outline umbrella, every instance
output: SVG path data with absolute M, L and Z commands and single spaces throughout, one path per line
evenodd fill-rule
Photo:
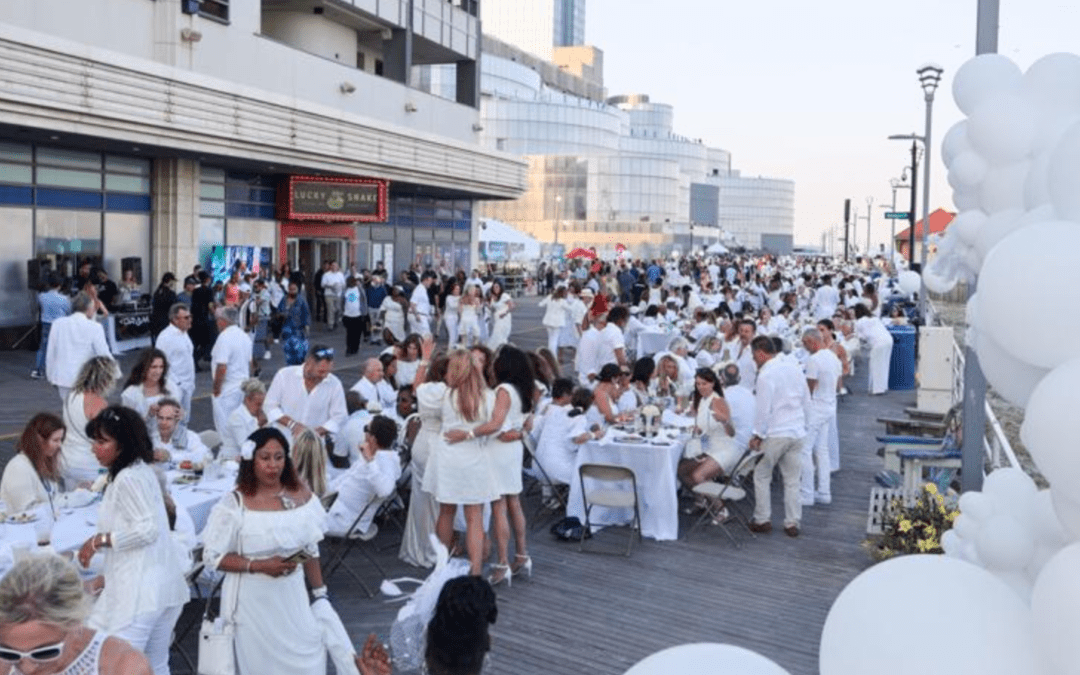
M 566 254 L 566 259 L 579 258 L 583 258 L 596 259 L 596 253 L 592 250 L 581 248 L 576 248 Z

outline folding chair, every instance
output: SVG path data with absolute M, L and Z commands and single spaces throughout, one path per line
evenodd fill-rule
M 590 514 L 594 506 L 625 509 L 632 508 L 634 514 L 630 526 L 626 556 L 630 556 L 635 531 L 640 542 L 641 539 L 641 521 L 637 494 L 636 477 L 633 470 L 623 466 L 604 464 L 581 464 L 579 469 L 585 517 L 585 521 L 579 541 L 579 552 L 583 550 L 587 532 L 591 532 Z M 605 486 L 589 490 L 586 485 L 586 479 L 600 482 Z M 630 490 L 618 489 L 616 485 L 630 483 Z
M 527 434 L 523 437 L 524 455 L 524 464 L 532 464 L 532 470 L 526 470 L 523 466 L 523 479 L 527 478 L 528 486 L 521 495 L 523 500 L 536 494 L 539 503 L 530 519 L 534 530 L 565 513 L 567 508 L 569 489 L 569 485 L 553 481 L 544 469 L 534 453 L 534 443 Z M 548 485 L 551 489 L 549 501 L 545 500 L 543 488 Z
M 176 652 L 184 661 L 192 673 L 196 673 L 197 667 L 191 657 L 182 646 L 182 642 L 191 630 L 201 622 L 201 612 L 195 612 L 195 616 L 181 624 L 182 614 L 173 629 L 173 638 L 169 649 Z M 193 566 L 185 573 L 184 578 L 189 588 L 191 599 L 188 604 L 192 602 L 198 604 L 203 600 L 202 591 L 198 583 L 199 578 L 205 567 L 201 557 L 203 549 L 200 545 L 193 552 Z
M 344 567 L 345 571 L 362 586 L 370 599 L 376 594 L 359 575 L 344 561 L 355 546 L 378 571 L 381 579 L 388 575 L 368 549 L 368 545 L 374 546 L 373 541 L 379 531 L 378 525 L 373 521 L 367 533 L 358 531 L 359 524 L 370 509 L 378 509 L 387 499 L 376 497 L 367 503 L 350 526 L 344 536 L 327 533 L 324 538 L 327 544 L 327 554 L 323 568 L 323 577 L 326 582 L 339 567 Z
M 332 491 L 327 493 L 320 498 L 320 501 L 324 511 L 329 512 L 331 508 L 335 502 L 338 496 L 338 492 Z
M 201 441 L 212 453 L 223 443 L 219 433 L 215 430 L 209 429 L 198 433 L 198 435 Z
M 739 459 L 725 482 L 710 481 L 696 485 L 692 490 L 694 494 L 704 498 L 705 510 L 687 533 L 687 537 L 705 523 L 711 521 L 718 526 L 737 548 L 742 547 L 728 529 L 724 512 L 726 508 L 731 517 L 742 525 L 753 538 L 757 536 L 750 530 L 747 516 L 738 508 L 737 503 L 746 499 L 749 495 L 749 486 L 746 481 L 746 477 L 764 456 L 762 453 L 746 450 Z

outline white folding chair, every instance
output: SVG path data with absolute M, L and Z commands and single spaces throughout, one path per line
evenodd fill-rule
M 637 494 L 636 477 L 633 470 L 623 466 L 604 464 L 582 464 L 579 468 L 579 477 L 584 508 L 585 520 L 579 541 L 579 551 L 584 551 L 584 541 L 587 533 L 591 532 L 590 514 L 594 506 L 633 510 L 633 518 L 629 525 L 628 545 L 625 555 L 630 556 L 635 531 L 640 542 L 641 536 L 641 521 Z M 590 489 L 586 483 L 586 479 L 601 484 Z M 630 489 L 619 489 L 619 484 L 625 485 L 628 481 Z

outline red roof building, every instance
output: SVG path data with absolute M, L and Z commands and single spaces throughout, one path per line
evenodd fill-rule
M 939 208 L 928 215 L 930 235 L 943 233 L 955 217 L 955 213 Z M 896 252 L 908 260 L 909 235 L 911 228 L 909 227 L 896 234 L 895 242 Z M 923 234 L 923 220 L 918 220 L 915 226 L 915 260 L 921 263 L 921 245 Z M 928 257 L 932 257 L 937 247 L 930 244 Z

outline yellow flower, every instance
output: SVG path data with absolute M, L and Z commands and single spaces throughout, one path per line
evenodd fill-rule
M 938 489 L 935 483 L 925 483 L 924 489 L 928 494 L 934 495 L 938 494 Z
M 940 506 L 944 504 L 944 499 L 942 495 L 939 494 L 935 496 L 936 503 Z
M 928 525 L 923 531 L 923 534 L 929 539 L 933 539 L 938 531 L 932 525 Z
M 917 541 L 917 546 L 920 552 L 927 552 L 934 549 L 933 542 L 932 542 L 925 539 L 921 539 Z
M 958 511 L 951 511 L 946 515 L 946 519 L 951 523 L 955 521 L 961 513 Z
M 903 533 L 909 532 L 912 528 L 912 524 L 911 521 L 905 519 L 898 522 L 898 530 Z

